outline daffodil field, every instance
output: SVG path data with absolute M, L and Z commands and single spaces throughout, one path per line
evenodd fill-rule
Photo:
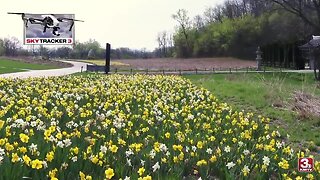
M 320 179 L 320 163 L 315 161 L 315 171 L 311 173 L 301 173 L 297 171 L 297 156 L 308 156 L 308 153 L 293 151 L 288 142 L 277 132 L 269 129 L 269 119 L 249 112 L 235 112 L 225 103 L 220 102 L 207 90 L 193 85 L 190 81 L 178 76 L 116 75 L 102 76 L 90 75 L 86 77 L 80 76 L 67 76 L 55 78 L 13 79 L 0 79 L 0 179 L 144 179 L 181 179 L 185 178 L 196 179 L 291 179 Z

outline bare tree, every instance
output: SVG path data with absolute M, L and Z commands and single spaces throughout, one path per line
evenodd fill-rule
M 167 42 L 168 44 L 167 37 L 167 33 L 165 30 L 162 34 L 162 38 L 161 36 L 163 44 L 163 51 L 165 58 L 167 55 Z
M 249 10 L 250 14 L 255 15 L 253 16 L 258 16 L 262 14 L 264 12 L 272 9 L 272 3 L 270 1 L 266 0 L 247 0 Z
M 227 0 L 224 5 L 225 6 L 224 11 L 225 16 L 231 19 L 237 18 L 243 16 L 245 13 L 243 9 L 243 3 L 241 1 L 233 0 Z
M 168 45 L 170 48 L 174 47 L 174 37 L 173 33 L 169 33 L 168 36 Z
M 212 7 L 207 8 L 204 12 L 204 20 L 206 24 L 208 24 L 212 23 L 216 21 L 215 14 L 215 9 Z
M 281 6 L 282 7 L 287 11 L 294 14 L 299 17 L 307 24 L 313 27 L 316 31 L 320 33 L 320 0 L 268 0 L 270 1 Z
M 159 33 L 158 34 L 157 38 L 158 46 L 158 55 L 161 57 L 167 57 L 171 55 L 172 54 L 173 42 L 173 35 L 167 32 L 168 31 L 164 31 Z
M 196 15 L 194 18 L 193 25 L 196 30 L 198 30 L 198 31 L 203 29 L 204 27 L 204 23 L 203 19 L 200 15 Z
M 158 45 L 159 56 L 162 57 L 164 56 L 163 49 L 164 43 L 162 37 L 162 33 L 158 33 L 157 39 Z
M 17 54 L 17 52 L 20 47 L 20 43 L 18 39 L 14 37 L 10 37 L 12 38 L 4 38 L 3 43 L 5 54 L 5 55 L 10 56 L 16 56 Z
M 42 45 L 40 45 L 38 49 L 39 54 L 43 60 L 48 60 L 49 58 L 49 53 L 50 53 L 48 48 L 47 48 Z
M 177 13 L 177 14 L 172 15 L 173 19 L 174 19 L 179 23 L 180 27 L 181 30 L 185 38 L 189 52 L 191 49 L 191 48 L 189 40 L 188 32 L 191 28 L 191 23 L 190 19 L 187 14 L 187 10 L 183 9 L 179 9 Z

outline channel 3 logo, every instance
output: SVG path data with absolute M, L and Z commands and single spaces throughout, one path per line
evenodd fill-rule
M 298 161 L 298 171 L 301 172 L 312 172 L 314 169 L 314 162 L 313 158 L 299 158 Z

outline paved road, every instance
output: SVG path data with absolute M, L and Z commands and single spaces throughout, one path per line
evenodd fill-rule
M 32 70 L 24 72 L 11 73 L 5 74 L 0 74 L 0 78 L 19 78 L 38 77 L 43 77 L 60 76 L 81 72 L 81 67 L 82 69 L 82 71 L 86 71 L 86 67 L 87 63 L 71 61 L 63 61 L 61 62 L 65 62 L 73 64 L 73 66 L 68 68 L 57 69 L 43 70 Z

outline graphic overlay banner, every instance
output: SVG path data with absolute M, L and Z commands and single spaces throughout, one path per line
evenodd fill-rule
M 25 14 L 23 18 L 24 18 L 24 44 L 27 45 L 70 45 L 74 44 L 75 40 L 74 14 Z

